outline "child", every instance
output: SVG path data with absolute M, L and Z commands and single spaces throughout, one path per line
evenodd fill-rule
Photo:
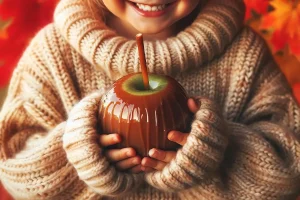
M 33 40 L 22 57 L 13 75 L 7 98 L 0 115 L 0 180 L 14 198 L 19 199 L 295 199 L 300 190 L 300 113 L 285 79 L 273 60 L 263 40 L 250 29 L 243 27 L 243 0 L 150 0 L 61 0 L 56 9 L 53 23 L 41 30 Z M 190 133 L 181 133 L 175 130 L 169 133 L 168 138 L 183 146 L 176 152 L 167 152 L 157 149 L 150 150 L 148 158 L 139 158 L 133 148 L 107 150 L 106 147 L 122 141 L 118 133 L 97 133 L 97 114 L 101 96 L 113 82 L 122 76 L 140 70 L 136 43 L 133 39 L 137 32 L 144 32 L 147 63 L 150 72 L 172 75 L 183 85 L 189 95 L 196 100 L 189 99 L 188 105 L 195 114 Z

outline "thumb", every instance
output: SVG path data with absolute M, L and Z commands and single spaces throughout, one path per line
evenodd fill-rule
M 178 144 L 183 146 L 186 143 L 188 135 L 190 134 L 186 133 L 183 133 L 179 131 L 170 131 L 168 135 L 168 139 L 171 141 L 178 143 Z
M 189 98 L 187 104 L 188 102 L 188 106 L 190 110 L 192 113 L 196 113 L 199 109 L 199 106 L 193 98 Z

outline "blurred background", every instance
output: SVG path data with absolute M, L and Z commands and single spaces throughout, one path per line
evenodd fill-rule
M 300 104 L 300 0 L 244 0 L 246 6 L 245 25 L 252 27 L 256 31 L 266 40 L 273 54 L 276 61 L 287 78 L 294 93 L 296 99 Z M 52 21 L 52 17 L 55 6 L 59 0 L 0 0 L 0 109 L 5 98 L 12 73 L 21 55 L 33 36 L 44 26 Z M 11 199 L 0 184 L 0 200 L 6 200 Z

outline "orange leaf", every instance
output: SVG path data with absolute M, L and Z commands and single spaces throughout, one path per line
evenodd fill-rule
M 267 10 L 269 2 L 269 0 L 244 0 L 244 2 L 246 6 L 245 20 L 248 20 L 252 16 L 251 12 L 253 11 L 259 14 L 264 14 L 268 11 Z
M 273 28 L 271 29 L 279 30 L 283 29 L 283 27 L 287 24 L 287 20 L 290 18 L 290 14 L 293 9 L 293 5 L 291 1 L 287 0 L 274 0 L 270 2 L 270 4 L 274 9 L 275 10 L 265 15 L 262 20 L 261 28 L 264 29 Z
M 0 17 L 0 39 L 7 39 L 8 37 L 7 29 L 12 22 L 12 19 L 6 20 L 2 20 Z
M 262 17 L 261 29 L 273 30 L 273 35 L 271 41 L 274 52 L 282 49 L 287 45 L 289 46 L 290 52 L 296 56 L 296 57 L 300 57 L 300 48 L 299 44 L 300 38 L 300 2 L 293 0 L 271 0 L 270 5 L 275 9 Z

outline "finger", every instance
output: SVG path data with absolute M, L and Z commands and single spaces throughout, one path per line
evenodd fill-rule
M 146 172 L 150 172 L 154 171 L 154 169 L 150 167 L 147 167 L 143 166 L 141 167 L 142 171 Z
M 119 134 L 108 134 L 106 135 L 100 135 L 100 140 L 99 138 L 100 144 L 100 145 L 105 147 L 108 146 L 116 144 L 120 142 L 121 140 L 121 138 Z
M 116 162 L 132 157 L 134 157 L 136 154 L 135 150 L 132 148 L 124 148 L 122 149 L 116 149 L 108 150 L 105 152 L 105 156 L 107 157 L 110 162 Z
M 129 168 L 129 172 L 134 173 L 139 173 L 143 171 L 142 168 L 142 166 L 140 165 L 138 165 L 134 167 L 130 169 Z
M 186 142 L 187 141 L 188 133 L 183 133 L 179 131 L 170 131 L 168 135 L 168 139 L 179 144 L 183 146 Z
M 176 154 L 176 152 L 172 151 L 164 151 L 157 149 L 152 149 L 149 151 L 149 155 L 150 157 L 163 162 L 168 163 L 174 158 L 175 158 Z
M 192 113 L 196 113 L 199 109 L 200 107 L 193 98 L 189 98 L 188 101 L 188 106 L 190 110 Z
M 141 158 L 137 156 L 135 157 L 129 158 L 116 163 L 116 168 L 120 170 L 128 170 L 129 168 L 133 168 L 135 166 L 140 164 L 141 162 Z
M 167 163 L 154 159 L 148 157 L 144 157 L 146 158 L 143 158 L 141 162 L 142 166 L 147 167 L 148 167 L 158 170 L 162 170 L 167 164 Z

